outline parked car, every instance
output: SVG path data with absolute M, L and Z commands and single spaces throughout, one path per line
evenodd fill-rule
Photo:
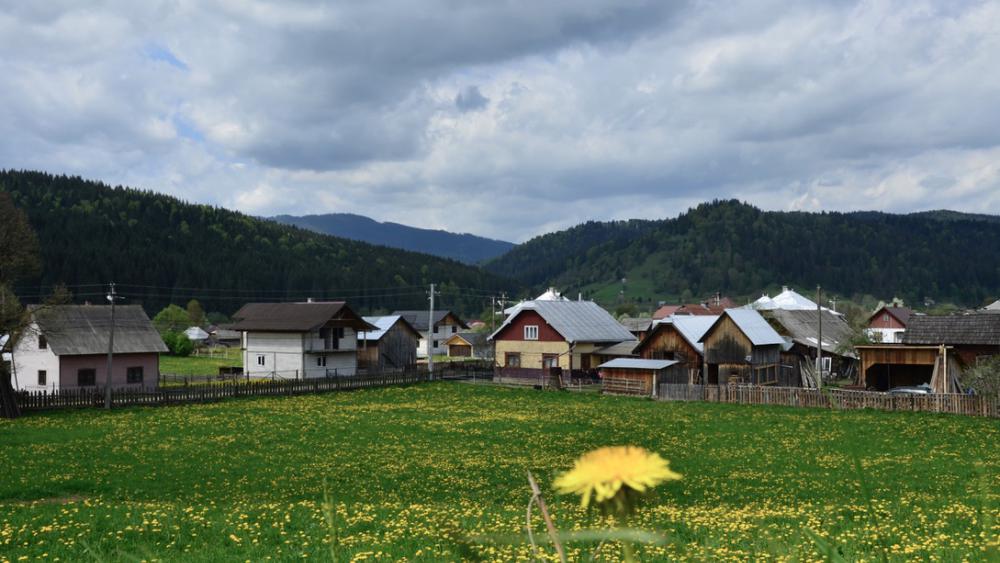
M 892 388 L 888 392 L 889 394 L 898 395 L 926 395 L 931 393 L 931 388 L 927 383 L 916 386 L 904 386 Z

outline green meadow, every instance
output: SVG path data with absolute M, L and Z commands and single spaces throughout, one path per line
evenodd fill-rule
M 696 403 L 673 403 L 565 392 L 518 390 L 443 382 L 412 386 L 309 396 L 239 400 L 194 406 L 37 414 L 0 424 L 4 477 L 0 482 L 0 561 L 157 560 L 185 561 L 338 559 L 429 561 L 471 559 L 504 561 L 530 558 L 530 546 L 508 538 L 523 532 L 529 493 L 524 472 L 534 472 L 560 530 L 580 529 L 606 524 L 579 507 L 578 498 L 555 495 L 550 483 L 581 454 L 600 446 L 632 444 L 660 453 L 684 479 L 656 487 L 631 525 L 658 533 L 662 541 L 638 548 L 642 560 L 981 560 L 996 557 L 1000 544 L 1000 420 L 914 413 L 850 412 Z M 569 559 L 587 561 L 596 549 L 608 561 L 620 557 L 616 544 L 570 543 Z M 494 535 L 497 541 L 468 541 L 472 535 Z M 544 536 L 544 525 L 534 518 L 536 536 Z

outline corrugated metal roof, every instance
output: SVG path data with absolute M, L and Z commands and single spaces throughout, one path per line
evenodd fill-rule
M 674 360 L 632 359 L 634 358 L 617 358 L 599 365 L 597 369 L 637 369 L 660 370 L 679 363 L 678 361 Z
M 707 316 L 685 315 L 681 315 L 671 317 L 659 322 L 673 324 L 677 330 L 686 341 L 700 353 L 704 354 L 704 348 L 701 339 L 708 330 L 718 319 L 719 315 Z
M 588 301 L 537 301 L 524 304 L 518 312 L 529 310 L 535 311 L 550 325 L 569 342 L 613 343 L 636 340 L 633 334 L 626 329 L 605 310 L 595 303 Z M 518 316 L 516 314 L 507 318 L 502 326 L 489 337 L 492 339 L 509 325 Z
M 722 316 L 728 316 L 755 346 L 774 345 L 783 345 L 785 341 L 768 323 L 756 310 L 750 309 L 727 309 Z M 705 336 L 703 335 L 701 340 L 703 341 Z
M 32 316 L 53 353 L 57 355 L 107 354 L 111 323 L 111 306 L 76 305 L 37 306 L 29 306 Z M 137 353 L 158 353 L 169 351 L 140 305 L 120 305 L 115 307 L 114 354 Z

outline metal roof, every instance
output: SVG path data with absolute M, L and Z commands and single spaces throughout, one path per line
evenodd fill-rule
M 705 316 L 695 315 L 677 315 L 661 321 L 661 323 L 674 325 L 678 332 L 685 340 L 701 354 L 704 354 L 704 347 L 701 340 L 704 335 L 718 319 L 718 315 Z
M 729 317 L 755 346 L 776 345 L 784 345 L 785 341 L 755 309 L 727 309 L 712 326 L 718 323 L 722 317 Z M 703 341 L 709 330 L 699 339 Z
M 626 341 L 613 344 L 599 348 L 593 351 L 593 354 L 612 356 L 636 356 L 635 350 L 637 343 L 636 341 Z
M 345 302 L 272 303 L 248 303 L 232 316 L 236 322 L 226 328 L 233 330 L 244 331 L 287 332 L 308 332 L 322 327 L 333 320 L 341 321 L 357 330 L 370 330 L 375 328 L 365 321 L 348 307 Z
M 402 316 L 409 324 L 419 331 L 426 331 L 430 330 L 429 317 L 429 309 L 422 310 L 402 310 L 394 311 L 392 315 Z M 469 328 L 466 324 L 460 317 L 449 310 L 436 310 L 434 316 L 434 325 L 437 325 L 449 315 L 455 317 L 463 328 Z
M 493 339 L 508 326 L 522 312 L 528 310 L 535 311 L 567 341 L 571 343 L 581 342 L 612 343 L 636 340 L 633 334 L 626 329 L 605 310 L 592 301 L 536 301 L 523 304 L 517 313 L 507 318 L 502 326 L 489 337 Z
M 107 353 L 111 322 L 111 307 L 103 305 L 59 305 L 49 306 L 32 305 L 28 308 L 52 352 L 57 355 L 87 355 Z M 115 307 L 114 354 L 168 352 L 167 347 L 140 305 L 119 305 Z
M 620 369 L 636 369 L 659 370 L 667 368 L 680 362 L 673 360 L 634 359 L 632 358 L 617 358 L 599 365 L 598 369 L 606 368 L 611 369 L 617 368 Z
M 991 311 L 1000 311 L 1000 299 L 998 299 L 998 300 L 989 305 L 986 306 L 985 309 Z
M 653 323 L 653 319 L 650 317 L 638 317 L 634 318 L 628 317 L 624 317 L 618 321 L 627 329 L 632 332 L 645 332 L 649 330 Z
M 772 298 L 766 294 L 745 308 L 768 311 L 773 310 L 817 310 L 817 303 L 789 288 L 785 285 L 781 293 Z M 830 311 L 837 315 L 841 314 L 824 307 L 824 310 Z
M 380 340 L 397 322 L 401 322 L 419 338 L 420 334 L 415 328 L 400 315 L 390 315 L 386 316 L 367 316 L 362 318 L 378 330 L 360 331 L 358 335 L 359 340 L 376 341 Z

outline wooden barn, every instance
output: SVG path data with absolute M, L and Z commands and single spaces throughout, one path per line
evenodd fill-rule
M 705 333 L 701 340 L 704 347 L 704 379 L 707 384 L 743 383 L 765 385 L 797 385 L 793 382 L 781 382 L 780 354 L 786 342 L 757 311 L 750 309 L 727 309 Z
M 789 382 L 781 383 L 786 386 L 796 380 L 795 386 L 815 387 L 815 383 L 809 379 L 815 371 L 818 337 L 822 329 L 822 365 L 823 377 L 844 378 L 855 378 L 857 368 L 857 358 L 851 345 L 852 330 L 843 316 L 828 310 L 791 310 L 777 309 L 761 313 L 781 335 L 790 343 L 782 353 L 782 365 L 793 373 L 789 375 Z
M 377 330 L 358 332 L 358 368 L 372 372 L 399 370 L 415 366 L 417 362 L 417 342 L 421 337 L 420 333 L 400 315 L 377 317 L 364 317 L 365 321 L 375 326 Z
M 658 385 L 666 383 L 675 384 L 683 384 L 688 382 L 687 371 L 675 360 L 660 360 L 625 358 L 618 358 L 597 366 L 602 385 L 602 390 L 607 393 L 631 394 L 656 397 Z
M 699 341 L 705 333 L 717 320 L 719 316 L 698 316 L 688 315 L 667 318 L 656 322 L 648 333 L 635 348 L 635 353 L 643 359 L 668 360 L 676 360 L 679 364 L 677 369 L 684 370 L 688 376 L 683 383 L 694 384 L 702 383 L 703 353 L 703 344 Z
M 450 337 L 445 343 L 448 349 L 448 356 L 454 358 L 477 358 L 484 359 L 493 357 L 492 350 L 486 333 L 478 332 L 459 332 Z

